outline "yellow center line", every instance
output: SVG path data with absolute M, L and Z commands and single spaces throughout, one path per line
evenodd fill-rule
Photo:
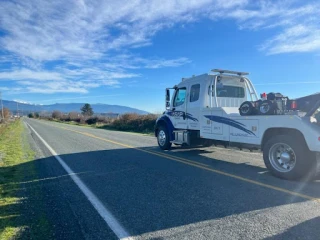
M 188 162 L 193 164 L 195 163 L 202 166 L 206 167 L 210 165 L 208 165 L 200 163 L 197 163 L 193 161 L 186 159 L 174 156 L 168 155 L 170 154 L 161 153 L 149 150 L 147 150 L 139 148 L 129 145 L 113 141 L 108 139 L 102 138 L 92 134 L 84 132 L 81 132 L 76 130 L 70 129 L 63 127 L 57 127 L 59 128 L 77 133 L 91 137 L 97 139 L 107 142 L 117 145 L 122 146 L 128 148 L 135 149 L 144 152 L 162 157 L 164 157 L 177 161 L 184 162 Z
M 121 143 L 111 140 L 103 138 L 97 136 L 92 134 L 71 129 L 63 127 L 54 126 L 54 127 L 62 129 L 80 134 L 97 139 L 110 143 L 139 151 L 162 157 L 179 162 L 202 169 L 222 175 L 226 176 L 246 182 L 256 185 L 275 190 L 281 192 L 300 197 L 309 200 L 320 202 L 320 198 L 316 198 L 311 196 L 296 192 L 292 191 L 279 187 L 278 187 L 268 184 L 263 183 L 243 177 L 222 171 L 211 168 L 204 164 L 196 162 L 183 158 L 172 156 L 168 154 L 162 153 L 160 153 L 153 151 L 143 149 L 129 145 Z M 52 127 L 53 125 L 48 124 Z

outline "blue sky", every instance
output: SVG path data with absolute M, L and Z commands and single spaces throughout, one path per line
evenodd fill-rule
M 292 98 L 318 92 L 320 88 L 320 1 L 286 0 L 281 1 L 237 0 L 177 0 L 145 1 L 141 0 L 121 1 L 76 0 L 36 1 L 10 1 L 2 0 L 0 6 L 0 89 L 4 99 L 37 104 L 46 104 L 66 102 L 82 102 L 115 104 L 133 107 L 153 112 L 161 112 L 164 108 L 164 89 L 178 83 L 181 78 L 208 72 L 214 68 L 247 71 L 258 92 L 280 92 Z

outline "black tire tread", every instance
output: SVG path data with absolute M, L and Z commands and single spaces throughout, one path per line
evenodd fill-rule
M 273 175 L 280 178 L 290 180 L 298 180 L 304 178 L 312 179 L 314 174 L 311 170 L 315 169 L 315 165 L 316 163 L 315 159 L 315 155 L 309 150 L 304 141 L 304 139 L 295 138 L 290 135 L 278 135 L 270 138 L 265 145 L 263 149 L 263 156 L 264 162 L 266 166 L 271 173 Z M 280 142 L 285 143 L 291 147 L 294 151 L 296 155 L 296 164 L 294 168 L 289 172 L 279 172 L 273 168 L 269 160 L 269 150 L 274 144 Z
M 239 112 L 241 116 L 247 116 L 255 114 L 255 107 L 254 103 L 249 101 L 246 101 L 242 103 L 239 108 Z M 247 113 L 242 112 L 241 110 L 244 105 L 246 105 L 246 103 L 249 107 L 249 109 Z
M 158 138 L 157 139 L 159 147 L 163 150 L 169 150 L 171 147 L 172 143 L 170 142 L 169 135 L 167 128 L 164 126 L 160 126 L 158 131 L 159 133 L 162 129 L 165 132 L 166 136 L 166 142 L 162 147 L 159 143 Z

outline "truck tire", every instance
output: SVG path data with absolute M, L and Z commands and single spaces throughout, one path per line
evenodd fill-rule
M 164 126 L 160 126 L 158 131 L 157 138 L 158 144 L 159 146 L 162 150 L 166 150 L 170 149 L 172 144 L 171 145 L 170 140 L 167 128 Z
M 241 116 L 246 116 L 253 115 L 255 112 L 255 107 L 254 103 L 249 101 L 247 101 L 243 102 L 240 106 L 239 111 Z
M 263 100 L 259 106 L 259 113 L 262 115 L 273 115 L 275 112 L 276 106 L 275 108 L 275 103 L 269 100 L 264 100 L 264 102 Z
M 263 149 L 263 156 L 264 162 L 269 171 L 275 176 L 283 179 L 292 180 L 298 180 L 304 178 L 312 179 L 314 174 L 311 170 L 314 170 L 316 162 L 315 159 L 315 155 L 311 152 L 310 152 L 305 143 L 301 143 L 298 139 L 290 135 L 280 135 L 272 137 L 268 140 Z

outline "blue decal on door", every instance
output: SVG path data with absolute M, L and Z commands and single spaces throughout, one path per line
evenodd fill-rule
M 193 121 L 198 122 L 198 119 L 194 117 L 193 116 L 192 114 L 188 113 L 185 114 L 185 112 L 181 111 L 168 111 L 166 112 L 169 116 L 176 117 L 183 117 L 184 113 L 185 115 L 185 118 L 188 119 L 192 120 Z
M 226 124 L 233 127 L 243 131 L 250 135 L 252 135 L 256 136 L 253 132 L 247 129 L 244 124 L 241 123 L 232 119 L 218 116 L 210 115 L 203 116 L 211 120 L 212 121 L 224 124 Z

